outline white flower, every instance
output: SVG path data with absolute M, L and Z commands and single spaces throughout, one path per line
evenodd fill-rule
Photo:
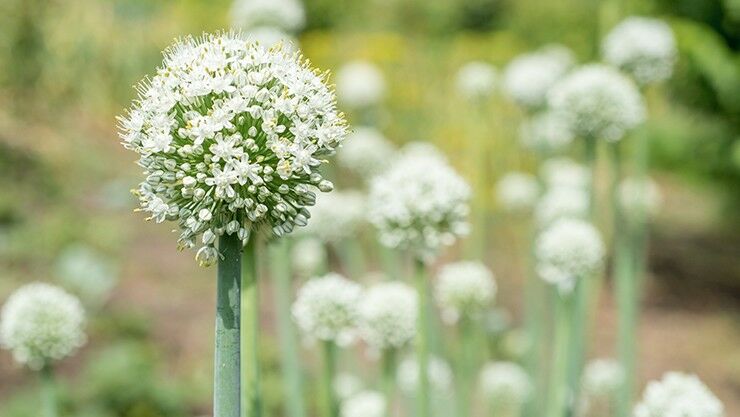
M 609 141 L 618 141 L 629 131 L 645 120 L 645 109 L 642 97 L 634 82 L 612 67 L 601 64 L 590 64 L 577 69 L 555 85 L 548 95 L 548 102 L 552 110 L 558 112 L 567 122 L 572 132 L 578 137 L 589 139 L 603 139 Z
M 89 305 L 100 305 L 106 301 L 117 282 L 117 272 L 113 265 L 106 259 L 86 246 L 74 245 L 64 249 L 57 262 L 56 269 L 58 279 L 63 286 L 79 296 Z
M 589 185 L 590 177 L 589 170 L 584 166 L 568 158 L 551 158 L 544 162 L 540 170 L 540 174 L 547 187 L 568 187 L 584 189 Z
M 532 393 L 533 389 L 532 384 L 525 370 L 518 364 L 511 362 L 490 362 L 485 364 L 480 374 L 480 387 L 483 394 L 494 404 L 509 407 L 520 407 Z
M 380 70 L 372 63 L 365 61 L 352 61 L 344 65 L 337 71 L 336 78 L 336 88 L 340 103 L 354 109 L 360 109 L 375 106 L 384 98 L 386 90 L 385 80 Z
M 641 217 L 646 216 L 648 217 L 656 215 L 659 211 L 663 200 L 660 190 L 655 182 L 648 178 L 642 178 L 630 177 L 622 180 L 619 186 L 619 200 L 627 215 Z
M 663 376 L 662 380 L 650 382 L 644 392 L 642 400 L 634 409 L 633 417 L 725 417 L 723 403 L 694 375 L 690 375 L 677 372 L 668 372 Z
M 439 394 L 448 394 L 452 387 L 453 377 L 452 371 L 448 363 L 442 359 L 433 355 L 429 357 L 427 370 L 430 387 Z M 399 388 L 404 392 L 408 394 L 414 394 L 417 392 L 419 379 L 419 365 L 415 357 L 411 356 L 404 359 L 399 363 L 397 370 L 397 380 Z
M 360 324 L 359 328 L 361 337 L 373 348 L 380 349 L 400 348 L 414 338 L 416 332 L 417 310 L 418 297 L 415 290 L 408 285 L 400 282 L 384 282 L 373 285 L 366 291 L 359 306 L 360 318 Z
M 309 276 L 316 273 L 326 263 L 326 249 L 321 241 L 312 237 L 304 237 L 296 241 L 292 248 L 292 264 L 297 273 L 302 276 Z
M 359 318 L 358 305 L 362 297 L 362 289 L 360 285 L 347 279 L 337 273 L 330 273 L 325 276 L 309 280 L 300 288 L 295 302 L 292 307 L 292 314 L 299 328 L 311 337 L 324 341 L 332 341 L 341 346 L 346 346 L 354 342 L 357 332 L 356 328 Z
M 458 262 L 445 265 L 438 274 L 435 290 L 435 296 L 442 310 L 442 317 L 448 323 L 454 324 L 461 318 L 479 318 L 492 301 L 496 293 L 497 289 L 493 274 L 486 266 L 479 262 Z
M 584 189 L 571 187 L 558 186 L 552 188 L 545 193 L 536 206 L 535 213 L 535 218 L 540 226 L 545 226 L 556 220 L 563 218 L 584 218 L 588 216 L 590 202 L 588 194 Z
M 61 359 L 71 355 L 86 342 L 84 331 L 85 314 L 82 306 L 78 299 L 58 287 L 42 283 L 33 283 L 24 286 L 14 292 L 7 300 L 0 313 L 0 345 L 11 351 L 15 360 L 34 369 L 40 369 L 49 362 Z
M 336 191 L 329 194 L 323 194 L 318 197 L 315 206 L 310 209 L 311 217 L 305 230 L 306 233 L 313 234 L 325 242 L 337 242 L 344 238 L 352 237 L 358 229 L 366 220 L 365 198 L 359 191 Z
M 643 17 L 632 16 L 625 19 L 611 30 L 602 43 L 602 54 L 605 61 L 621 69 L 632 76 L 638 84 L 644 85 L 666 80 L 671 76 L 677 55 L 677 47 L 673 32 L 669 25 L 662 20 Z
M 137 190 L 142 210 L 150 213 L 157 222 L 173 220 L 180 226 L 180 247 L 204 246 L 197 259 L 203 264 L 214 263 L 218 257 L 214 246 L 217 236 L 236 233 L 245 244 L 253 231 L 266 230 L 277 236 L 291 232 L 296 225 L 305 225 L 309 216 L 307 208 L 315 202 L 314 186 L 321 191 L 331 191 L 332 185 L 319 174 L 319 164 L 343 141 L 347 130 L 345 121 L 336 108 L 334 96 L 322 75 L 317 75 L 300 56 L 277 47 L 267 50 L 233 32 L 181 39 L 166 51 L 163 63 L 156 75 L 139 86 L 139 96 L 126 116 L 120 118 L 120 135 L 125 147 L 138 153 L 146 177 Z
M 611 359 L 597 359 L 588 363 L 584 370 L 583 377 L 583 387 L 590 395 L 600 397 L 614 394 L 622 385 L 625 378 L 624 371 L 621 365 L 617 360 Z
M 281 44 L 283 48 L 289 51 L 297 51 L 296 44 L 296 40 L 289 34 L 276 27 L 270 26 L 259 26 L 244 32 L 246 38 L 252 41 L 258 42 L 263 47 L 268 49 Z
M 386 413 L 387 402 L 384 396 L 379 392 L 367 390 L 355 394 L 342 402 L 340 413 L 340 417 L 384 417 Z
M 348 137 L 348 139 L 337 152 L 337 162 L 344 168 L 355 173 L 363 179 L 368 180 L 374 176 L 384 171 L 389 165 L 393 157 L 395 150 L 390 141 L 383 136 L 383 134 L 376 129 L 371 127 L 357 127 Z
M 547 93 L 555 84 L 570 68 L 573 64 L 572 54 L 567 48 L 553 45 L 534 52 L 522 55 L 514 59 L 505 69 L 503 79 L 503 88 L 505 93 L 520 106 L 532 110 L 540 109 L 545 106 Z
M 603 264 L 605 253 L 605 248 L 600 234 L 594 226 L 582 220 L 565 218 L 557 221 L 544 230 L 538 237 L 535 243 L 535 254 L 537 261 L 536 269 L 539 276 L 548 283 L 556 285 L 561 292 L 568 293 L 573 289 L 578 279 L 586 278 L 600 269 Z
M 461 95 L 470 100 L 483 100 L 491 96 L 494 91 L 496 85 L 497 75 L 496 69 L 491 65 L 484 62 L 474 61 L 466 64 L 459 69 L 456 75 L 456 85 L 457 89 Z
M 305 24 L 305 13 L 303 5 L 300 0 L 235 0 L 232 6 L 231 13 L 232 23 L 233 27 L 240 29 L 247 30 L 262 26 L 275 27 L 288 32 L 295 32 L 303 28 Z
M 538 182 L 536 178 L 530 174 L 519 172 L 510 172 L 503 176 L 496 184 L 496 194 L 498 200 L 506 210 L 515 212 L 527 210 L 531 209 L 537 200 L 540 192 Z
M 348 373 L 338 373 L 334 378 L 332 382 L 333 389 L 339 399 L 343 400 L 347 399 L 363 390 L 363 384 L 361 379 L 355 375 Z
M 520 128 L 519 134 L 521 144 L 525 147 L 529 149 L 544 153 L 554 153 L 562 151 L 573 141 L 574 137 L 571 131 L 568 123 L 560 114 L 550 111 L 544 111 L 538 113 L 523 123 Z
M 417 154 L 409 153 L 402 154 L 387 171 L 373 179 L 370 185 L 370 194 L 368 200 L 369 219 L 378 230 L 381 243 L 389 247 L 409 248 L 415 252 L 416 256 L 427 258 L 436 254 L 441 247 L 453 244 L 459 237 L 468 234 L 467 215 L 469 211 L 470 186 L 442 159 L 427 152 Z

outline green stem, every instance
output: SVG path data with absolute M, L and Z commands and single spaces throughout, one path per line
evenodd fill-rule
M 218 263 L 217 280 L 217 295 L 215 337 L 214 389 L 214 417 L 240 417 L 240 291 L 241 287 L 240 280 L 241 257 L 242 243 L 235 234 L 221 236 L 219 240 L 219 249 L 221 256 Z
M 285 395 L 287 417 L 305 417 L 302 379 L 297 340 L 290 312 L 291 302 L 291 279 L 292 275 L 290 265 L 290 239 L 281 239 L 272 246 L 270 267 L 274 285 L 274 297 L 276 305 L 278 324 L 278 336 L 280 343 L 282 370 L 283 387 Z
M 469 318 L 461 318 L 459 325 L 460 327 L 461 348 L 459 351 L 458 365 L 460 378 L 457 379 L 458 385 L 458 417 L 464 417 L 470 416 L 470 405 L 472 401 L 472 386 L 476 363 L 476 339 L 473 324 Z
M 359 279 L 366 271 L 364 253 L 359 238 L 347 238 L 335 245 L 347 274 L 354 279 Z
M 570 360 L 569 352 L 571 349 L 573 325 L 572 321 L 573 299 L 573 294 L 560 294 L 558 298 L 556 310 L 555 336 L 552 360 L 552 368 L 550 376 L 550 382 L 548 398 L 547 417 L 565 417 L 569 416 L 569 399 L 571 395 L 571 388 L 568 379 L 569 362 Z
M 384 349 L 382 356 L 382 387 L 386 402 L 386 409 L 385 416 L 391 417 L 395 398 L 395 378 L 396 356 L 396 351 L 394 348 Z
M 428 364 L 430 355 L 429 346 L 429 327 L 428 310 L 429 296 L 427 286 L 426 267 L 424 263 L 421 259 L 415 259 L 415 282 L 419 299 L 418 302 L 418 324 L 417 337 L 415 345 L 418 365 L 417 410 L 417 417 L 430 417 L 430 387 L 428 371 Z
M 40 372 L 41 383 L 42 387 L 42 404 L 43 410 L 42 417 L 58 417 L 57 400 L 57 392 L 53 368 L 49 363 L 43 366 Z
M 256 255 L 256 239 L 252 236 L 244 250 L 241 276 L 242 290 L 241 298 L 242 302 L 242 315 L 243 329 L 241 336 L 244 364 L 242 368 L 243 388 L 243 397 L 244 401 L 242 409 L 244 417 L 258 417 L 262 415 L 261 400 L 260 371 L 259 350 L 260 346 L 259 329 L 260 309 Z
M 330 341 L 323 341 L 321 347 L 323 370 L 321 377 L 320 417 L 338 417 L 338 406 L 334 394 L 333 383 L 336 371 L 336 351 L 334 343 Z
M 380 262 L 385 273 L 393 280 L 400 279 L 403 275 L 400 257 L 396 251 L 390 249 L 379 242 L 376 242 Z

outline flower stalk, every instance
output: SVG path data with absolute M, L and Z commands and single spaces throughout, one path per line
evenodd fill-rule
M 415 261 L 415 282 L 419 299 L 418 300 L 418 331 L 415 346 L 418 365 L 417 408 L 417 417 L 430 417 L 430 384 L 428 370 L 430 352 L 429 348 L 429 295 L 427 283 L 426 268 L 424 261 L 418 258 Z
M 243 417 L 261 417 L 261 397 L 259 352 L 260 344 L 259 330 L 260 324 L 260 301 L 256 260 L 256 240 L 253 236 L 244 248 L 241 276 L 241 286 L 242 320 L 243 326 L 241 334 L 242 353 L 243 363 L 242 369 L 243 391 Z
M 43 410 L 42 417 L 58 417 L 58 410 L 57 389 L 52 366 L 48 363 L 42 367 L 40 371 L 40 375 L 42 388 L 42 404 Z
M 333 383 L 336 372 L 336 345 L 331 341 L 323 341 L 321 348 L 323 369 L 321 377 L 320 414 L 321 417 L 338 417 L 338 406 L 333 387 Z
M 395 396 L 395 377 L 396 359 L 397 353 L 395 348 L 389 348 L 383 350 L 382 357 L 382 388 L 384 396 L 386 400 L 386 408 L 385 413 L 386 417 L 390 417 L 392 413 Z
M 235 233 L 219 236 L 219 248 L 221 255 L 218 263 L 217 280 L 217 293 L 215 341 L 214 388 L 214 417 L 241 417 L 240 404 L 240 365 L 241 361 L 240 350 L 240 327 L 241 281 L 240 283 L 242 243 Z
M 574 294 L 558 294 L 557 300 L 554 335 L 554 345 L 548 398 L 547 417 L 569 417 L 569 402 L 572 392 L 569 377 L 570 362 L 573 358 L 569 353 L 576 341 L 573 337 L 573 322 Z

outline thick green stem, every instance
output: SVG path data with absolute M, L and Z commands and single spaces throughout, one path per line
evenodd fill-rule
M 394 348 L 384 349 L 382 356 L 382 388 L 386 401 L 386 411 L 385 416 L 391 417 L 395 398 L 395 378 L 396 356 L 396 351 Z
M 336 348 L 333 342 L 329 341 L 323 341 L 321 347 L 323 371 L 321 377 L 320 413 L 321 417 L 338 417 L 338 405 L 336 401 L 333 387 L 333 383 L 336 371 Z
M 361 243 L 357 237 L 353 237 L 344 240 L 335 245 L 344 267 L 349 276 L 355 279 L 359 279 L 366 272 L 366 268 L 363 249 Z
M 256 259 L 256 238 L 251 238 L 244 250 L 241 278 L 242 286 L 242 316 L 243 329 L 241 335 L 243 358 L 242 376 L 243 380 L 243 417 L 258 417 L 262 415 L 261 400 L 260 373 L 259 351 L 260 345 L 259 331 L 260 323 L 260 309 L 258 279 Z
M 42 417 L 58 417 L 57 391 L 53 369 L 50 364 L 47 364 L 41 369 L 40 374 L 42 389 L 42 404 L 43 410 Z
M 429 345 L 429 328 L 428 309 L 429 297 L 427 285 L 426 268 L 424 262 L 420 259 L 415 259 L 415 282 L 419 299 L 418 306 L 418 326 L 415 345 L 416 351 L 416 357 L 418 364 L 417 411 L 417 417 L 430 417 L 430 411 L 431 407 L 430 400 L 430 385 L 428 371 L 428 366 L 430 354 Z
M 394 280 L 401 278 L 403 274 L 402 269 L 402 261 L 398 253 L 394 250 L 390 249 L 379 242 L 377 242 L 377 249 L 381 266 L 382 264 L 383 271 L 390 278 Z
M 271 248 L 270 269 L 274 284 L 274 297 L 276 305 L 282 369 L 283 387 L 285 394 L 285 409 L 287 417 L 305 417 L 302 376 L 294 324 L 291 319 L 290 309 L 291 305 L 291 279 L 292 275 L 290 265 L 290 239 L 280 239 Z
M 472 402 L 472 396 L 475 367 L 477 364 L 477 359 L 476 344 L 477 340 L 474 328 L 474 323 L 468 318 L 461 318 L 459 325 L 460 331 L 460 339 L 461 347 L 459 351 L 458 366 L 460 376 L 457 380 L 458 384 L 458 417 L 465 417 L 470 416 L 470 406 Z
M 569 362 L 571 358 L 569 351 L 571 350 L 573 325 L 572 321 L 573 317 L 573 294 L 560 294 L 557 301 L 554 345 L 552 355 L 552 368 L 550 376 L 550 382 L 548 398 L 547 417 L 568 417 L 570 412 L 570 400 L 572 392 L 568 379 Z
M 240 304 L 241 300 L 240 295 L 241 286 L 240 279 L 242 243 L 235 234 L 221 236 L 219 240 L 219 249 L 221 256 L 218 263 L 217 280 L 217 294 L 215 340 L 214 385 L 214 417 L 240 417 Z

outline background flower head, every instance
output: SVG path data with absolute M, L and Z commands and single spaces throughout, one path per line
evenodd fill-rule
M 685 374 L 677 372 L 668 372 L 658 381 L 652 381 L 646 387 L 641 400 L 634 409 L 634 417 L 724 417 L 724 407 L 720 401 L 699 378 L 694 375 Z
M 300 0 L 235 0 L 231 10 L 232 26 L 239 29 L 250 30 L 256 27 L 274 27 L 287 32 L 295 32 L 303 28 L 305 24 L 305 13 L 303 5 Z
M 449 323 L 455 323 L 462 318 L 477 318 L 481 316 L 492 301 L 496 293 L 497 287 L 492 272 L 480 262 L 464 261 L 445 265 L 438 274 L 435 289 L 435 296 L 442 310 L 442 318 Z
M 340 104 L 353 109 L 361 109 L 371 107 L 380 103 L 384 97 L 386 92 L 386 85 L 384 77 L 379 68 L 372 63 L 367 61 L 356 60 L 345 64 L 336 72 L 336 87 Z
M 531 174 L 520 172 L 509 172 L 502 177 L 496 184 L 496 194 L 498 202 L 507 210 L 513 212 L 530 210 L 536 202 L 540 192 L 540 188 L 537 179 Z
M 382 282 L 374 285 L 367 289 L 359 306 L 360 318 L 359 328 L 361 337 L 372 347 L 377 349 L 400 348 L 412 340 L 416 332 L 417 310 L 418 296 L 413 288 L 403 282 Z
M 340 166 L 356 174 L 363 179 L 368 181 L 385 170 L 389 165 L 394 155 L 395 150 L 392 144 L 381 132 L 374 128 L 362 126 L 356 128 L 348 137 L 348 139 L 337 152 L 337 160 Z
M 570 68 L 573 64 L 572 54 L 567 48 L 557 45 L 551 45 L 534 52 L 521 55 L 508 64 L 504 71 L 503 80 L 503 91 L 515 102 L 526 109 L 533 110 L 540 109 L 546 105 L 547 93 L 552 87 Z
M 524 369 L 516 363 L 500 361 L 502 362 L 490 362 L 484 365 L 480 373 L 480 388 L 485 398 L 495 405 L 506 408 L 513 408 L 521 406 L 526 400 L 532 392 L 533 387 L 529 377 Z
M 458 71 L 455 78 L 456 87 L 459 93 L 464 97 L 470 100 L 483 100 L 491 96 L 495 89 L 498 76 L 496 70 L 492 65 L 479 61 L 472 61 L 462 66 Z

